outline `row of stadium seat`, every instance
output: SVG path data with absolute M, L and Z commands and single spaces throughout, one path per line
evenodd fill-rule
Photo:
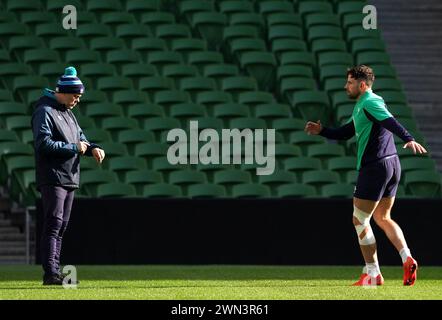
M 363 1 L 208 1 L 204 0 L 100 1 L 60 0 L 42 1 L 4 1 L 0 9 L 0 183 L 10 187 L 12 196 L 30 204 L 36 196 L 31 144 L 33 139 L 30 127 L 31 104 L 40 97 L 42 87 L 52 87 L 68 63 L 74 65 L 86 86 L 86 92 L 74 112 L 88 139 L 103 144 L 107 154 L 105 162 L 99 167 L 92 158 L 82 158 L 82 187 L 78 196 L 209 196 L 224 197 L 260 196 L 269 197 L 302 196 L 351 196 L 357 173 L 355 167 L 355 140 L 328 145 L 322 137 L 306 135 L 303 131 L 306 120 L 318 120 L 336 126 L 348 121 L 355 103 L 349 100 L 343 88 L 347 68 L 354 63 L 370 63 L 376 74 L 375 91 L 383 96 L 390 110 L 413 134 L 419 141 L 423 141 L 378 29 L 367 31 L 361 27 Z M 190 120 L 199 120 L 199 128 L 276 128 L 276 170 L 273 175 L 260 177 L 255 174 L 256 165 L 216 166 L 171 166 L 165 158 L 167 150 L 166 135 L 171 128 L 187 128 Z M 440 196 L 440 177 L 435 171 L 434 161 L 427 156 L 414 157 L 410 151 L 397 147 L 403 168 L 403 181 L 399 195 L 430 197 Z M 61 8 L 66 4 L 76 5 L 78 12 L 78 30 L 64 30 L 61 25 Z M 216 174 L 221 175 L 233 168 L 238 177 L 251 176 L 227 185 L 214 178 Z M 116 180 L 87 180 L 96 173 L 116 175 Z M 176 182 L 173 177 L 181 175 L 199 177 L 184 184 Z M 397 146 L 403 143 L 395 137 Z M 317 187 L 318 181 L 327 186 Z

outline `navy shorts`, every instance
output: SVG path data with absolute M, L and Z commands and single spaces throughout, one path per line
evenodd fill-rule
M 399 158 L 397 155 L 392 155 L 368 164 L 364 166 L 360 169 L 354 193 L 355 198 L 377 201 L 384 197 L 395 197 L 399 183 L 401 174 L 401 168 Z

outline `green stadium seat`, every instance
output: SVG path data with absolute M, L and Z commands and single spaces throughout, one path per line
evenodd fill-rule
M 100 184 L 118 182 L 117 174 L 115 172 L 103 170 L 87 170 L 89 171 L 82 172 L 81 179 L 82 188 L 86 191 L 88 195 L 93 197 L 97 196 L 97 189 Z
M 110 158 L 121 156 L 125 156 L 128 155 L 128 151 L 126 146 L 124 144 L 116 142 L 101 142 L 100 145 L 101 146 L 103 150 L 105 150 L 107 156 Z
M 362 23 L 366 15 L 362 13 L 362 11 L 358 12 L 357 12 L 345 14 L 345 16 L 343 17 L 341 17 L 343 29 L 346 30 L 350 27 L 354 26 L 358 26 L 362 25 Z
M 107 165 L 109 171 L 115 172 L 118 176 L 120 181 L 124 181 L 127 172 L 135 170 L 142 170 L 147 169 L 146 160 L 138 157 L 125 155 L 115 155 L 108 160 Z
M 276 192 L 278 187 L 282 185 L 287 184 L 296 183 L 297 179 L 295 174 L 291 172 L 281 170 L 279 170 L 270 175 L 262 175 L 258 177 L 258 182 L 261 184 L 268 186 L 272 192 L 272 196 L 277 196 Z
M 174 51 L 181 53 L 182 57 L 186 60 L 187 60 L 188 54 L 192 52 L 199 51 L 205 51 L 207 50 L 207 46 L 206 41 L 200 39 L 190 38 L 182 38 L 174 40 L 173 40 L 171 44 L 171 50 Z
M 100 103 L 92 103 L 82 107 L 83 111 L 83 114 L 94 119 L 97 125 L 101 126 L 101 122 L 103 118 L 114 116 L 122 116 L 123 114 L 122 108 L 118 105 L 111 103 L 105 102 Z
M 143 190 L 143 197 L 152 198 L 178 198 L 183 196 L 182 192 L 180 187 L 174 185 L 162 183 L 155 183 L 157 184 L 153 184 L 145 186 Z
M 287 171 L 293 172 L 296 176 L 298 181 L 301 181 L 302 175 L 304 172 L 312 170 L 320 170 L 322 166 L 320 159 L 316 158 L 304 157 L 295 157 L 297 158 L 286 159 L 283 164 L 283 168 Z
M 0 24 L 3 23 L 13 23 L 17 22 L 17 18 L 15 14 L 13 12 L 9 12 L 5 11 L 1 10 L 3 11 L 0 11 Z M 1 9 L 2 9 L 1 5 L 0 8 Z
M 218 185 L 221 185 L 225 187 L 227 192 L 230 194 L 234 185 L 243 183 L 247 184 L 251 183 L 252 179 L 251 174 L 248 172 L 237 169 L 225 169 L 227 170 L 222 170 L 214 172 L 213 177 L 213 182 Z
M 49 85 L 46 78 L 39 76 L 28 75 L 24 76 L 19 76 L 14 78 L 13 85 L 13 91 L 17 97 L 21 98 L 21 101 L 27 103 L 28 101 L 29 92 L 33 89 L 41 90 Z
M 7 89 L 0 89 L 0 101 L 14 101 L 14 98 L 11 91 Z
M 19 138 L 16 132 L 11 131 L 6 129 L 0 129 L 0 143 L 7 142 L 19 142 Z
M 140 22 L 143 24 L 148 25 L 153 32 L 156 33 L 158 26 L 163 25 L 171 25 L 175 24 L 175 17 L 172 13 L 168 12 L 148 12 L 150 13 L 145 13 L 141 15 Z
M 271 196 L 270 188 L 266 186 L 257 184 L 237 184 L 239 185 L 235 185 L 232 187 L 232 191 L 231 193 L 233 198 L 267 198 Z
M 288 183 L 290 184 L 285 184 L 278 187 L 277 190 L 277 196 L 280 198 L 302 198 L 313 197 L 317 196 L 317 194 L 316 189 L 312 186 L 299 183 Z
M 268 28 L 278 25 L 292 25 L 302 27 L 302 21 L 300 15 L 294 13 L 278 12 L 276 13 L 271 13 L 267 15 L 266 19 Z
M 35 35 L 43 39 L 51 39 L 55 37 L 64 37 L 69 35 L 67 31 L 63 28 L 61 23 L 42 23 L 35 26 Z
M 193 184 L 188 187 L 187 195 L 191 198 L 222 198 L 226 197 L 226 191 L 224 187 L 219 185 L 213 184 L 209 184 L 206 183 L 202 184 Z
M 267 40 L 271 44 L 272 48 L 275 42 L 275 41 L 290 40 L 299 40 L 303 39 L 303 37 L 302 28 L 297 26 L 291 25 L 277 25 L 269 27 Z
M 175 165 L 171 164 L 169 160 L 166 156 L 161 156 L 153 159 L 152 160 L 152 169 L 156 171 L 161 172 L 166 180 L 168 180 L 171 173 L 178 170 L 182 170 L 186 168 L 186 166 L 177 164 Z
M 380 39 L 358 39 L 353 41 L 351 48 L 352 49 L 352 53 L 357 56 L 361 53 L 367 52 L 367 51 L 371 52 L 375 52 L 377 51 L 381 52 L 385 52 L 385 46 L 384 42 Z
M 332 52 L 341 52 L 346 53 L 347 50 L 345 41 L 344 40 L 334 39 L 319 39 L 312 42 L 312 52 L 316 54 L 317 57 L 323 53 Z M 335 64 L 339 64 L 338 60 Z
M 271 44 L 272 51 L 276 56 L 280 61 L 280 59 L 282 54 L 289 52 L 306 52 L 307 48 L 306 44 L 303 40 L 297 39 L 293 39 L 281 38 L 283 39 L 278 39 L 274 40 Z
M 383 91 L 382 93 L 382 97 L 386 103 L 388 105 L 397 103 L 398 104 L 407 104 L 407 99 L 404 93 L 403 92 L 393 91 Z
M 346 15 L 356 13 L 362 13 L 363 9 L 363 8 L 366 4 L 365 1 L 345 1 L 337 4 L 337 13 L 342 17 L 340 18 L 345 18 Z
M 335 93 L 341 92 L 346 89 L 344 89 L 344 88 L 346 81 L 344 78 L 331 78 L 324 81 L 324 89 L 328 94 L 330 96 L 334 96 Z
M 16 102 L 0 102 L 0 124 L 6 125 L 5 124 L 5 123 L 8 118 L 8 117 L 15 116 L 23 116 L 27 114 L 28 108 L 25 104 Z
M 285 52 L 281 54 L 280 59 L 280 65 L 285 67 L 289 65 L 302 66 L 313 68 L 315 64 L 315 60 L 313 56 L 310 52 L 306 52 L 288 51 L 290 52 Z
M 427 198 L 440 198 L 441 194 L 441 178 L 439 173 L 435 171 L 431 170 L 418 170 L 414 171 L 409 171 L 404 174 L 404 181 L 406 192 L 410 194 L 418 197 Z
M 230 120 L 229 127 L 232 129 L 236 128 L 240 130 L 245 129 L 252 129 L 250 130 L 259 129 L 265 129 L 266 127 L 266 123 L 264 120 L 256 118 L 246 117 L 248 118 L 235 118 Z
M 111 37 L 107 36 L 109 37 L 98 37 L 91 39 L 89 46 L 90 48 L 91 49 L 100 53 L 101 60 L 105 61 L 107 56 L 107 52 L 114 50 L 120 50 L 124 48 L 125 47 L 125 43 L 121 38 L 115 37 Z
M 156 37 L 160 38 L 165 40 L 169 45 L 170 46 L 173 40 L 181 38 L 190 38 L 191 36 L 191 32 L 188 26 L 183 24 L 167 24 L 163 25 L 158 25 L 156 28 L 155 33 Z
M 214 11 L 214 7 L 213 2 L 207 1 L 189 0 L 179 1 L 179 15 L 182 17 L 189 23 L 191 22 L 194 15 L 200 12 L 209 12 Z
M 134 170 L 126 172 L 126 174 L 124 182 L 131 185 L 135 187 L 137 195 L 143 195 L 143 188 L 147 185 L 162 183 L 163 179 L 161 173 L 157 172 L 147 169 L 141 170 Z
M 359 172 L 356 170 L 349 170 L 351 171 L 347 171 L 347 173 L 345 175 L 345 182 L 350 184 L 354 185 L 356 184 Z
M 281 80 L 279 84 L 279 89 L 280 97 L 289 103 L 293 94 L 300 91 L 307 90 L 314 90 L 316 87 L 316 82 L 313 78 L 297 77 L 288 77 Z
M 147 60 L 148 64 L 153 64 L 161 73 L 165 65 L 172 64 L 180 64 L 183 62 L 181 54 L 177 52 L 169 51 L 156 51 L 149 54 Z
M 326 80 L 331 79 L 342 79 L 343 83 L 345 80 L 348 66 L 344 64 L 329 64 L 320 68 L 319 72 L 320 72 L 319 78 L 321 82 L 321 83 L 325 83 Z
M 235 103 L 223 103 L 219 104 L 216 104 L 213 109 L 213 116 L 217 118 L 221 119 L 224 121 L 224 125 L 227 126 L 230 120 L 234 118 L 243 117 L 247 117 L 251 114 L 249 114 L 249 109 L 246 105 Z
M 273 121 L 277 119 L 291 118 L 290 108 L 287 104 L 269 103 L 265 104 L 261 104 L 257 105 L 254 109 L 254 115 L 258 118 L 265 119 L 269 128 L 270 128 Z
M 388 54 L 384 52 L 379 52 L 373 51 L 375 52 L 362 52 L 357 54 L 356 57 L 357 64 L 373 65 L 374 64 L 382 64 L 389 65 L 390 63 L 390 58 Z
M 85 91 L 81 98 L 81 106 L 85 105 L 83 104 L 97 103 L 101 102 L 105 102 L 107 101 L 107 97 L 105 93 L 101 91 L 92 89 Z
M 227 22 L 227 19 L 225 15 L 220 13 L 214 12 L 198 12 L 193 15 L 191 23 L 193 27 L 197 30 L 200 36 L 207 41 L 208 48 L 212 50 L 216 50 L 220 49 L 223 39 L 223 30 Z
M 241 92 L 248 91 L 257 91 L 258 89 L 257 82 L 254 78 L 250 77 L 242 76 L 238 76 L 234 77 L 228 77 L 223 79 L 222 84 L 222 90 L 227 92 L 231 94 L 235 99 Z
M 166 43 L 163 39 L 155 38 L 146 38 L 142 37 L 144 38 L 140 38 L 134 39 L 132 40 L 131 49 L 139 53 L 141 58 L 144 62 L 147 62 L 147 58 L 151 53 L 156 52 L 164 52 L 168 50 L 167 47 Z
M 151 33 L 149 27 L 145 25 L 136 23 L 132 23 L 134 24 L 122 24 L 117 26 L 115 32 L 115 36 L 124 40 L 125 41 L 127 46 L 129 46 L 132 40 L 138 38 L 147 37 L 147 38 L 151 36 Z
M 330 158 L 328 161 L 328 169 L 336 172 L 340 175 L 341 181 L 341 182 L 345 182 L 346 180 L 345 178 L 348 171 L 353 170 L 357 167 L 356 166 L 357 161 L 356 157 L 346 156 L 341 156 L 334 158 Z
M 88 0 L 86 3 L 86 7 L 87 11 L 95 13 L 100 18 L 103 14 L 111 12 L 121 12 L 123 9 L 119 0 L 110 0 L 105 2 L 98 0 Z
M 389 65 L 373 65 L 371 66 L 375 75 L 377 80 L 387 78 L 395 79 L 397 76 L 396 72 L 393 66 Z
M 264 26 L 265 24 L 262 15 L 255 13 L 236 13 L 231 15 L 230 20 L 230 26 L 249 26 L 256 29 L 258 33 L 262 36 L 264 35 Z
M 189 93 L 183 91 L 175 90 L 160 90 L 162 91 L 157 91 L 154 95 L 154 102 L 168 108 L 170 106 L 174 104 L 181 103 L 190 102 L 191 100 Z
M 318 55 L 318 67 L 320 68 L 324 67 L 328 65 L 346 65 L 350 67 L 353 65 L 353 59 L 351 54 L 344 52 L 323 52 Z
M 205 106 L 208 114 L 213 114 L 213 112 L 214 106 L 219 104 L 226 103 L 231 103 L 233 100 L 232 95 L 226 92 L 220 91 L 205 91 L 198 93 L 196 96 L 196 101 L 197 103 Z
M 74 50 L 70 50 L 66 51 L 65 56 L 65 60 L 69 63 L 75 65 L 79 65 L 89 63 L 99 63 L 100 61 L 100 54 L 97 52 L 92 50 L 86 49 L 72 49 Z
M 136 129 L 138 128 L 138 124 L 137 120 L 125 117 L 107 117 L 102 120 L 101 125 L 102 128 L 111 132 L 111 133 L 113 140 L 116 140 L 120 131 L 130 129 Z
M 380 30 L 376 29 L 371 29 L 367 30 L 365 29 L 361 26 L 353 26 L 348 28 L 346 37 L 348 45 L 349 44 L 351 48 L 356 40 L 361 40 L 370 41 L 374 39 L 376 40 L 381 38 L 381 35 Z
M 223 13 L 230 17 L 232 14 L 239 13 L 244 13 L 253 12 L 254 10 L 253 3 L 249 1 L 223 1 L 219 3 L 219 11 Z
M 333 10 L 333 8 L 331 4 L 327 2 L 321 1 L 303 1 L 299 3 L 299 5 L 298 10 L 302 17 L 304 18 L 308 15 L 315 13 L 319 13 L 332 14 Z
M 305 121 L 295 118 L 287 118 L 285 119 L 277 119 L 273 121 L 271 128 L 275 129 L 279 133 L 283 134 L 285 141 L 289 140 L 290 133 L 296 131 L 303 131 L 305 127 Z
M 49 12 L 43 12 L 30 11 L 22 13 L 20 19 L 22 23 L 25 23 L 35 34 L 35 26 L 39 24 L 48 23 L 52 23 L 56 22 L 54 14 Z
M 290 134 L 288 141 L 290 143 L 300 147 L 302 151 L 304 156 L 307 156 L 307 151 L 309 146 L 319 144 L 323 144 L 325 143 L 325 139 L 321 136 L 317 135 L 308 135 L 303 131 L 295 131 Z
M 229 77 L 236 76 L 239 74 L 239 70 L 237 66 L 233 64 L 226 64 L 222 63 L 220 64 L 210 64 L 205 66 L 203 70 L 203 74 L 204 76 L 214 78 L 217 82 L 218 87 L 221 87 L 222 81 L 224 78 Z
M 305 120 L 309 120 L 316 121 L 321 118 L 323 124 L 327 122 L 327 115 L 329 107 L 329 103 L 327 95 L 324 92 L 312 90 L 310 91 L 303 91 L 297 92 L 292 95 L 291 102 L 292 108 L 300 114 Z
M 294 8 L 292 3 L 283 1 L 261 1 L 263 2 L 259 2 L 259 13 L 266 17 L 267 17 L 272 14 L 279 13 L 286 13 L 293 14 L 294 12 Z
M 40 0 L 18 0 L 10 1 L 12 0 L 7 0 L 5 4 L 7 11 L 13 12 L 17 14 L 21 15 L 26 12 L 33 11 L 38 11 L 42 9 Z
M 148 167 L 152 167 L 152 162 L 154 158 L 167 154 L 168 149 L 168 145 L 167 144 L 151 142 L 146 142 L 148 143 L 139 143 L 135 145 L 135 150 L 134 155 L 146 159 Z
M 322 26 L 326 25 L 327 26 L 336 26 L 340 27 L 340 21 L 338 16 L 333 14 L 327 13 L 311 13 L 313 14 L 308 14 L 305 19 L 305 25 L 306 29 L 308 29 L 314 26 L 318 26 L 318 25 Z
M 276 60 L 273 54 L 264 52 L 245 52 L 240 58 L 241 67 L 257 80 L 258 87 L 262 90 L 267 90 L 271 91 L 274 82 L 276 77 Z
M 97 190 L 97 197 L 102 198 L 114 198 L 131 197 L 135 197 L 136 195 L 136 191 L 134 187 L 133 186 L 122 183 L 104 183 L 106 184 L 102 184 L 98 185 Z
M 83 131 L 88 140 L 89 141 L 95 143 L 99 143 L 97 144 L 111 142 L 112 138 L 110 134 L 107 130 L 94 128 L 87 128 L 89 129 L 84 129 Z
M 313 79 L 313 71 L 311 67 L 304 66 L 290 65 L 288 66 L 283 66 L 278 68 L 277 71 L 277 78 L 279 82 L 286 78 L 299 77 L 297 78 Z
M 166 114 L 162 106 L 155 104 L 147 103 L 143 103 L 141 104 L 135 104 L 128 106 L 127 111 L 127 115 L 132 118 L 136 119 L 138 121 L 139 125 L 142 125 L 146 119 L 154 117 L 162 117 Z
M 28 27 L 24 24 L 16 22 L 8 22 L 6 23 L 0 23 L 0 35 L 1 43 L 2 43 L 4 47 L 8 48 L 9 46 L 9 41 L 11 37 L 18 36 L 23 36 L 29 33 L 29 31 Z
M 196 97 L 197 94 L 201 92 L 207 91 L 211 91 L 216 89 L 216 84 L 214 80 L 210 78 L 202 77 L 187 77 L 189 78 L 184 78 L 180 80 L 180 82 L 179 89 L 185 91 L 189 93 L 192 100 L 193 101 L 195 101 Z
M 170 173 L 168 182 L 174 185 L 180 186 L 184 194 L 188 196 L 188 189 L 190 185 L 195 184 L 207 183 L 206 176 L 204 172 L 185 169 L 187 170 L 182 170 L 174 171 Z
M 308 29 L 307 39 L 310 44 L 312 44 L 316 41 L 318 41 L 328 39 L 342 40 L 343 38 L 342 30 L 340 27 L 332 26 L 328 26 L 318 25 L 312 27 Z
M 281 166 L 285 160 L 296 157 L 298 157 L 302 156 L 302 152 L 300 147 L 295 145 L 283 143 L 279 143 L 275 145 L 275 155 L 276 159 Z
M 374 83 L 373 84 L 373 89 L 375 92 L 390 91 L 402 91 L 403 89 L 401 84 L 399 80 L 395 79 L 376 79 Z
M 153 142 L 155 137 L 153 133 L 145 130 L 139 129 L 126 129 L 128 130 L 123 130 L 118 133 L 117 141 L 126 145 L 128 150 L 129 154 L 134 154 L 135 149 L 135 145 L 139 143 L 144 143 Z
M 149 102 L 149 100 L 148 95 L 143 92 L 139 92 L 141 91 L 130 89 L 132 90 L 123 90 L 115 91 L 113 94 L 112 100 L 117 104 L 123 106 L 125 110 L 126 110 L 129 105 L 131 105 L 141 103 L 145 103 Z
M 434 160 L 429 158 L 404 158 L 406 159 L 401 159 L 401 165 L 402 173 L 403 173 L 416 170 L 422 170 L 435 171 L 436 167 L 436 164 Z
M 336 157 L 343 157 L 345 154 L 345 150 L 343 146 L 336 144 L 332 144 L 327 143 L 323 144 L 316 144 L 308 146 L 307 151 L 307 156 L 311 157 L 320 158 L 324 166 L 328 164 L 328 160 L 331 158 Z
M 236 59 L 236 60 L 240 62 L 241 61 L 241 57 L 244 53 L 256 51 L 264 52 L 267 51 L 266 44 L 263 39 L 249 38 L 239 38 L 231 41 L 230 48 L 232 54 Z
M 310 170 L 312 171 L 307 171 L 302 174 L 302 182 L 313 186 L 317 189 L 318 193 L 321 193 L 324 185 L 334 183 L 338 183 L 339 181 L 339 177 L 338 173 L 332 171 L 326 170 Z
M 160 76 L 155 76 L 151 77 L 144 77 L 140 79 L 139 78 L 138 89 L 143 91 L 150 95 L 150 100 L 154 100 L 155 94 L 160 91 L 168 91 L 174 88 L 174 84 L 172 80 L 172 79 L 166 77 Z
M 178 104 L 172 105 L 170 109 L 170 113 L 171 117 L 175 118 L 180 120 L 182 128 L 186 126 L 188 122 L 196 117 L 203 117 L 206 115 L 205 110 L 205 108 L 201 105 L 193 103 L 181 103 L 183 104 Z
M 127 12 L 134 16 L 137 20 L 141 20 L 141 18 L 143 14 L 154 13 L 158 13 L 160 5 L 160 1 L 153 0 L 149 1 L 139 0 L 130 0 L 126 1 L 126 8 Z
M 131 13 L 127 12 L 110 12 L 103 14 L 101 17 L 101 23 L 110 27 L 114 35 L 119 25 L 131 24 L 135 24 L 137 22 L 135 18 Z
M 328 184 L 323 186 L 321 191 L 321 195 L 324 197 L 329 198 L 351 198 L 353 195 L 354 190 L 354 186 L 350 184 L 340 183 L 331 183 L 333 184 Z
M 189 53 L 188 58 L 188 64 L 193 65 L 197 67 L 200 73 L 202 73 L 202 72 L 206 66 L 214 64 L 220 64 L 224 62 L 222 54 L 218 52 L 203 51 L 199 51 L 197 52 L 193 52 Z
M 258 31 L 254 28 L 250 26 L 229 26 L 224 28 L 223 37 L 224 45 L 227 46 L 227 44 L 231 44 L 233 40 L 258 38 Z
M 32 35 L 18 35 L 16 36 L 12 36 L 9 40 L 9 48 L 8 48 L 10 52 L 13 57 L 15 56 L 16 60 L 23 61 L 25 51 L 31 49 L 41 49 L 45 47 L 45 42 L 39 37 Z
M 120 76 L 108 76 L 104 77 L 100 77 L 97 81 L 97 89 L 100 90 L 107 92 L 110 97 L 112 93 L 112 92 L 117 90 L 121 90 L 132 89 L 133 85 L 132 81 L 128 78 Z
M 77 28 L 76 32 L 76 36 L 83 39 L 88 45 L 90 42 L 90 40 L 96 37 L 103 37 L 112 36 L 110 27 L 103 24 L 95 23 L 90 23 L 88 24 L 82 24 Z
M 50 49 L 28 49 L 30 50 L 25 50 L 23 54 L 23 62 L 26 64 L 30 65 L 34 70 L 38 70 L 38 66 L 43 63 L 52 62 L 59 62 L 60 60 L 59 54 L 55 51 Z
M 161 132 L 168 131 L 172 129 L 178 128 L 182 127 L 180 123 L 177 119 L 173 118 L 149 118 L 151 119 L 146 119 L 144 122 L 144 129 L 147 130 L 154 132 L 157 140 L 157 142 L 161 133 Z

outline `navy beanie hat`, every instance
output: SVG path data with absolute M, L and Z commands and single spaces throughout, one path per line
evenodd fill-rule
M 75 68 L 73 67 L 67 67 L 64 74 L 59 78 L 55 91 L 59 93 L 65 93 L 80 94 L 84 93 L 84 86 L 80 79 L 77 76 L 77 72 Z

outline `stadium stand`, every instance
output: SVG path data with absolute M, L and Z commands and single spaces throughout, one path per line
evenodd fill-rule
M 75 66 L 86 86 L 86 92 L 75 112 L 86 135 L 92 141 L 103 144 L 108 157 L 102 166 L 83 158 L 80 197 L 350 197 L 355 180 L 355 142 L 331 143 L 320 137 L 307 136 L 303 131 L 306 120 L 318 120 L 337 127 L 349 119 L 353 104 L 342 91 L 346 68 L 356 63 L 372 64 L 377 78 L 374 89 L 384 97 L 391 111 L 417 137 L 421 136 L 412 111 L 388 54 L 380 32 L 361 30 L 361 9 L 366 1 L 307 1 L 303 0 L 259 1 L 202 0 L 102 1 L 69 1 L 78 7 L 78 30 L 64 30 L 58 22 L 64 1 L 37 1 L 7 1 L 0 9 L 0 87 L 0 182 L 11 189 L 11 196 L 17 201 L 31 205 L 37 196 L 32 165 L 32 135 L 29 131 L 31 108 L 44 87 L 54 87 L 56 78 L 68 64 Z M 198 165 L 171 166 L 165 158 L 168 146 L 165 135 L 169 129 L 187 127 L 190 120 L 200 120 L 200 128 L 276 128 L 277 156 L 275 173 L 268 177 L 252 177 L 242 164 L 202 166 Z M 430 154 L 409 160 L 412 151 L 399 149 L 404 172 L 399 196 L 440 197 L 440 176 Z

